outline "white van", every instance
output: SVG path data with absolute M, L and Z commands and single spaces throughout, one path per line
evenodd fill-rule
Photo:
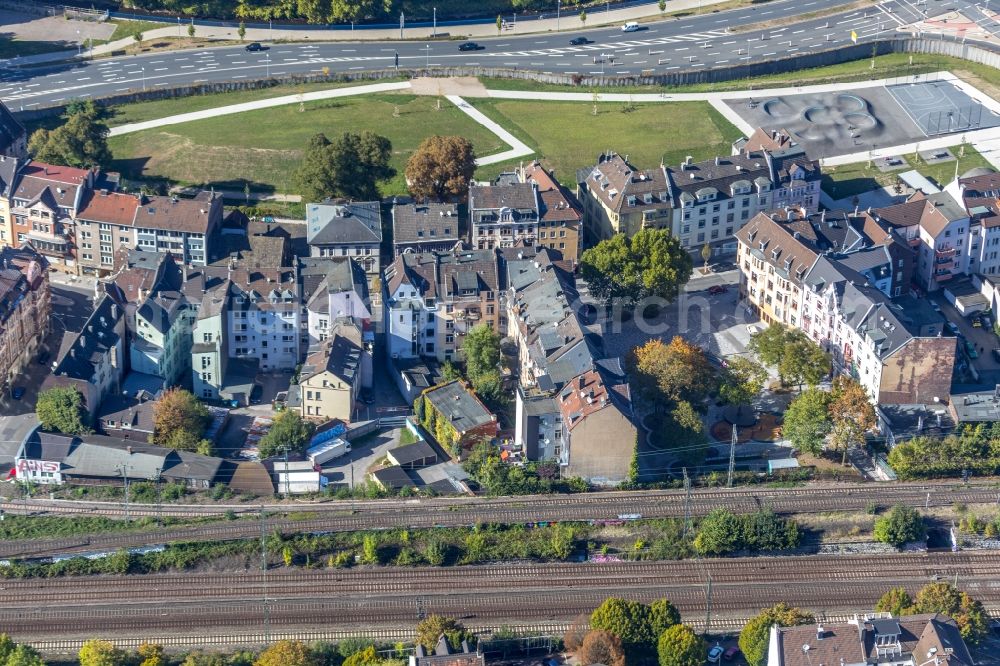
M 626 22 L 621 29 L 624 32 L 632 32 L 639 31 L 640 27 L 637 22 Z

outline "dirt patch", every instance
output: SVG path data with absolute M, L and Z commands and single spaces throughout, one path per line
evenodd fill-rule
M 110 23 L 64 19 L 62 15 L 43 17 L 0 10 L 0 22 L 3 26 L 3 32 L 10 34 L 16 39 L 27 41 L 60 42 L 82 44 L 88 39 L 106 40 L 114 33 L 116 26 Z
M 1000 100 L 1000 87 L 997 86 L 967 70 L 952 70 L 953 74 L 963 81 L 973 86 L 990 97 L 995 100 Z
M 413 94 L 430 96 L 447 95 L 455 95 L 473 97 L 488 97 L 487 88 L 475 77 L 455 77 L 447 78 L 425 77 L 417 77 L 410 81 L 411 90 Z

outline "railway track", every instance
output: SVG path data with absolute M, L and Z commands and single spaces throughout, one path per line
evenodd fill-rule
M 267 528 L 284 534 L 401 528 L 456 527 L 481 523 L 523 523 L 565 521 L 612 520 L 623 514 L 640 514 L 646 518 L 683 516 L 688 509 L 694 515 L 703 515 L 720 506 L 738 512 L 750 512 L 765 506 L 786 514 L 868 509 L 870 503 L 883 508 L 899 503 L 915 506 L 945 506 L 957 503 L 969 504 L 1000 503 L 1000 492 L 996 485 L 912 484 L 890 485 L 850 485 L 784 489 L 757 487 L 726 490 L 700 490 L 692 493 L 689 505 L 684 494 L 674 491 L 642 491 L 490 498 L 444 498 L 326 503 L 262 507 L 267 511 L 316 514 L 316 518 L 296 519 L 277 517 L 267 518 Z M 58 539 L 25 539 L 0 543 L 0 558 L 38 557 L 58 553 L 124 548 L 183 541 L 216 541 L 255 538 L 261 532 L 258 521 L 238 520 L 217 523 L 130 532 L 92 534 Z M 46 500 L 0 502 L 2 511 L 24 514 L 51 513 L 65 515 L 82 514 L 124 517 L 124 508 L 116 504 Z M 133 516 L 155 516 L 194 517 L 217 516 L 230 511 L 245 516 L 261 512 L 261 508 L 244 505 L 182 506 L 133 505 L 128 512 Z
M 32 604 L 38 607 L 89 604 L 145 603 L 153 596 L 159 601 L 177 601 L 258 599 L 266 585 L 283 598 L 315 596 L 317 589 L 332 595 L 379 595 L 434 594 L 447 589 L 460 589 L 474 579 L 479 590 L 500 593 L 508 589 L 569 590 L 598 585 L 603 588 L 620 589 L 675 585 L 703 585 L 710 575 L 714 584 L 738 584 L 750 580 L 774 585 L 799 582 L 806 574 L 814 584 L 867 581 L 879 583 L 887 570 L 894 571 L 897 579 L 922 583 L 937 579 L 1000 579 L 1000 557 L 987 553 L 880 555 L 877 568 L 869 566 L 872 556 L 820 556 L 713 559 L 697 561 L 596 563 L 518 563 L 442 568 L 394 568 L 298 570 L 286 569 L 264 572 L 156 574 L 141 576 L 104 576 L 26 580 Z M 0 594 L 0 608 L 23 606 L 22 582 L 6 581 Z

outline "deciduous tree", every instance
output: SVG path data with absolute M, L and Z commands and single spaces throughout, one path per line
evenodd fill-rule
M 500 359 L 500 335 L 486 324 L 478 324 L 471 329 L 463 341 L 463 349 L 466 365 L 466 373 L 473 387 L 479 395 L 488 401 L 496 400 L 501 394 L 501 378 L 499 369 Z
M 782 383 L 787 385 L 806 384 L 813 386 L 819 383 L 830 370 L 830 359 L 828 354 L 806 336 L 805 332 L 795 329 L 790 329 L 779 323 L 774 323 L 764 330 L 752 336 L 748 348 L 758 356 L 764 364 L 776 367 Z
M 824 447 L 825 441 L 833 426 L 828 412 L 831 399 L 829 392 L 818 389 L 808 389 L 796 397 L 791 403 L 785 413 L 782 428 L 782 435 L 798 448 L 813 455 L 819 455 Z
M 658 640 L 657 647 L 659 666 L 701 666 L 705 663 L 706 647 L 706 642 L 688 626 L 680 624 L 675 624 L 664 631 Z
M 274 419 L 268 432 L 261 438 L 259 445 L 260 457 L 265 458 L 281 454 L 287 450 L 290 454 L 302 453 L 313 434 L 315 427 L 312 423 L 304 420 L 296 410 L 285 410 Z
M 667 599 L 659 599 L 650 603 L 650 622 L 652 634 L 655 638 L 671 627 L 680 623 L 680 614 L 677 608 Z
M 141 660 L 139 666 L 166 666 L 167 662 L 162 645 L 153 643 L 142 643 L 137 650 L 137 657 Z
M 852 446 L 864 444 L 866 432 L 874 429 L 877 423 L 876 412 L 863 387 L 855 379 L 845 376 L 839 376 L 834 379 L 831 402 L 829 408 L 834 443 L 843 450 L 843 462 L 846 463 L 847 450 Z
M 715 389 L 717 373 L 702 350 L 679 336 L 675 336 L 669 344 L 664 344 L 660 339 L 654 338 L 633 351 L 632 362 L 637 388 L 651 404 L 664 406 L 671 402 L 687 401 L 696 404 L 700 403 Z
M 963 639 L 972 644 L 978 644 L 989 632 L 989 618 L 982 604 L 966 593 L 958 590 L 950 584 L 942 582 L 928 584 L 919 591 L 915 600 L 914 609 L 915 613 L 940 613 L 952 617 L 958 625 Z
M 38 161 L 81 168 L 88 168 L 94 166 L 105 166 L 113 159 L 107 143 L 109 129 L 105 123 L 106 113 L 92 101 L 71 103 L 64 115 L 64 123 L 53 130 L 41 129 L 37 130 L 31 135 L 28 146 L 31 156 Z
M 595 629 L 588 632 L 584 638 L 581 646 L 576 655 L 579 662 L 582 666 L 590 666 L 596 664 L 607 666 L 625 666 L 626 662 L 625 653 L 622 641 L 618 636 L 608 631 Z
M 78 654 L 78 657 L 80 666 L 121 666 L 125 663 L 126 655 L 124 651 L 118 648 L 113 643 L 106 641 L 93 639 L 84 642 Z
M 6 666 L 45 666 L 45 662 L 37 651 L 30 646 L 21 644 L 16 646 L 3 663 Z
M 605 600 L 591 615 L 591 628 L 609 632 L 620 638 L 625 647 L 632 646 L 652 645 L 654 638 L 652 631 L 651 619 L 649 606 L 638 602 L 613 597 Z
M 185 450 L 196 451 L 203 432 L 212 420 L 207 409 L 191 392 L 174 387 L 164 391 L 154 404 L 153 413 L 154 428 L 153 443 L 162 446 L 183 446 Z
M 43 430 L 58 432 L 72 435 L 85 433 L 89 431 L 84 422 L 83 396 L 75 387 L 54 387 L 39 393 L 36 404 L 36 412 Z
M 914 601 L 905 588 L 899 587 L 891 589 L 881 596 L 875 607 L 876 612 L 887 612 L 896 617 L 911 613 Z
M 782 627 L 794 626 L 811 623 L 814 619 L 811 614 L 783 603 L 779 603 L 772 608 L 766 609 L 749 621 L 744 627 L 740 634 L 738 643 L 741 651 L 750 666 L 761 666 L 765 663 L 767 656 L 770 627 L 776 624 Z
M 886 514 L 876 520 L 874 528 L 874 536 L 875 540 L 898 547 L 907 543 L 923 539 L 926 533 L 926 529 L 922 517 L 916 509 L 902 504 L 897 504 Z
M 386 138 L 369 131 L 359 133 L 345 132 L 331 140 L 321 133 L 311 137 L 304 152 L 302 161 L 294 176 L 294 181 L 305 202 L 317 202 L 339 197 L 357 200 L 371 200 L 379 198 L 378 183 L 392 177 L 395 172 L 389 163 L 392 151 L 391 142 Z
M 739 406 L 748 405 L 760 394 L 767 378 L 767 371 L 763 366 L 751 359 L 741 356 L 735 356 L 727 360 L 727 367 L 722 371 L 719 389 L 719 396 L 728 404 Z
M 409 159 L 405 170 L 405 174 L 409 190 L 414 197 L 420 200 L 446 201 L 451 198 L 465 196 L 476 167 L 473 145 L 466 138 L 459 136 L 442 136 L 436 135 L 425 138 Z
M 692 260 L 690 254 L 681 246 L 680 241 L 666 229 L 643 229 L 630 237 L 624 234 L 618 234 L 597 244 L 583 253 L 581 260 L 582 277 L 588 282 L 592 294 L 608 302 L 618 299 L 630 307 L 646 297 L 658 297 L 669 302 L 676 298 L 680 288 L 688 281 L 692 272 Z
M 438 615 L 430 615 L 416 625 L 416 642 L 428 650 L 433 650 L 442 634 L 446 638 L 451 649 L 459 649 L 463 640 L 467 641 L 470 646 L 474 645 L 475 639 L 474 635 L 466 629 L 464 625 L 455 619 Z
M 301 641 L 287 640 L 280 640 L 264 650 L 254 662 L 254 666 L 315 666 L 315 662 L 308 648 Z

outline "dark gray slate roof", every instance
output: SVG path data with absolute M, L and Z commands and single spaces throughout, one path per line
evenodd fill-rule
M 311 245 L 325 245 L 371 243 L 380 243 L 382 239 L 380 202 L 351 202 L 339 204 L 307 204 L 307 242 Z
M 421 204 L 408 203 L 410 204 L 396 204 L 393 208 L 393 242 L 396 246 L 412 244 L 458 241 L 459 223 L 457 208 L 454 204 L 431 203 Z
M 414 443 L 402 446 L 392 449 L 388 452 L 395 461 L 401 465 L 410 464 L 432 458 L 436 460 L 437 454 L 433 447 L 423 441 L 419 441 Z
M 415 485 L 405 470 L 398 466 L 393 466 L 374 470 L 371 474 L 384 487 L 391 490 L 397 490 L 406 487 L 415 487 Z
M 123 468 L 130 479 L 155 479 L 158 474 L 165 479 L 190 479 L 214 481 L 222 462 L 220 458 L 205 456 L 194 453 L 176 451 L 160 447 L 103 436 L 91 435 L 82 437 L 63 462 L 66 467 L 63 473 L 78 476 L 109 478 L 121 477 Z
M 95 363 L 110 349 L 119 343 L 120 338 L 115 328 L 123 313 L 122 308 L 118 307 L 106 293 L 99 300 L 95 309 L 65 355 L 59 361 L 52 376 L 64 376 L 89 382 L 95 373 Z
M 424 394 L 438 412 L 448 419 L 457 432 L 461 434 L 495 420 L 493 415 L 489 412 L 471 390 L 467 390 L 460 381 L 454 381 L 433 389 Z
M 0 102 L 0 153 L 7 153 L 13 146 L 24 138 L 26 133 L 26 129 L 12 114 L 6 105 Z

